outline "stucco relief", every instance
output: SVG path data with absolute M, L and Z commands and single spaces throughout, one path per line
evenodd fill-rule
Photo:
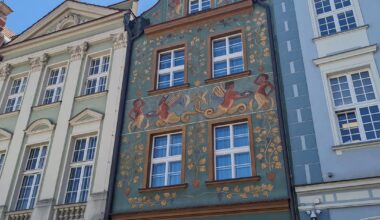
M 0 67 L 0 78 L 5 78 L 9 76 L 12 70 L 12 65 L 8 63 L 4 64 L 4 65 Z
M 32 58 L 29 58 L 28 60 L 31 67 L 31 71 L 33 72 L 37 72 L 42 70 L 45 66 L 47 63 L 49 58 L 47 54 L 45 53 L 40 56 Z
M 70 55 L 70 60 L 73 61 L 79 60 L 83 58 L 87 51 L 89 47 L 89 43 L 88 42 L 84 42 L 80 45 L 79 45 L 72 47 L 68 47 L 67 50 Z
M 53 27 L 50 29 L 49 29 L 47 33 L 51 33 L 54 32 L 59 31 L 66 28 L 80 24 L 81 24 L 88 21 L 88 19 L 81 16 L 81 15 L 73 13 L 69 13 L 63 18 Z

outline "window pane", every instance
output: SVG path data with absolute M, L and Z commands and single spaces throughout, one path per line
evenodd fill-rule
M 331 7 L 330 2 L 329 0 L 316 0 L 314 1 L 317 14 L 320 14 L 331 11 Z
M 182 134 L 174 134 L 176 135 L 171 135 L 170 151 L 169 154 L 170 156 L 181 155 L 182 149 Z
M 173 185 L 180 184 L 181 170 L 181 162 L 179 161 L 175 162 L 173 162 L 169 163 L 168 185 Z
M 158 89 L 169 88 L 170 86 L 170 74 L 161 74 L 159 75 L 158 84 Z
M 342 112 L 344 113 L 339 113 L 337 114 L 342 140 L 343 143 L 347 143 L 361 140 L 359 129 L 359 124 L 358 124 L 355 112 Z
M 231 74 L 243 72 L 244 68 L 243 67 L 243 59 L 242 57 L 238 57 L 236 58 L 230 59 L 230 72 Z
M 356 97 L 358 102 L 361 102 L 375 99 L 375 96 L 370 77 L 368 72 L 366 71 L 364 72 L 353 74 L 351 75 L 355 91 Z
M 49 76 L 48 83 L 48 85 L 53 85 L 57 84 L 58 80 L 59 73 L 59 69 L 56 69 L 52 70 Z
M 59 79 L 59 83 L 65 82 L 64 81 L 66 72 L 66 68 L 64 67 L 61 68 L 61 73 Z
M 23 177 L 23 180 L 21 186 L 19 195 L 16 206 L 16 210 L 21 210 L 30 209 L 34 207 L 35 199 L 36 198 L 40 182 L 40 174 L 36 174 L 34 175 L 28 175 Z
M 76 201 L 79 189 L 79 185 L 82 169 L 82 167 L 79 167 L 75 168 L 71 168 L 69 178 L 66 195 L 65 198 L 65 203 L 75 203 Z
M 224 126 L 226 127 L 217 127 L 215 130 L 215 140 L 216 144 L 215 149 L 217 150 L 230 148 L 230 127 L 228 126 Z
M 82 183 L 80 193 L 79 202 L 86 202 L 87 200 L 89 189 L 90 182 L 91 178 L 92 170 L 92 166 L 85 166 L 84 169 L 84 171 L 82 179 Z
M 217 57 L 222 56 L 227 54 L 226 49 L 226 39 L 221 39 L 223 40 L 217 40 L 213 42 L 213 57 Z
M 318 19 L 319 24 L 319 28 L 322 36 L 330 35 L 331 34 L 336 33 L 336 29 L 333 16 L 329 16 L 327 17 Z
M 22 80 L 23 79 L 15 79 L 13 82 L 11 89 L 11 93 L 10 93 L 11 95 L 19 93 L 20 88 Z
M 3 154 L 0 154 L 0 176 L 1 174 L 3 165 L 4 165 L 5 158 L 5 154 L 1 153 Z
M 190 3 L 190 13 L 194 13 L 199 11 L 199 5 L 198 0 L 192 0 Z
M 334 0 L 336 9 L 339 9 L 345 7 L 352 5 L 351 4 L 350 0 Z
M 91 79 L 93 80 L 88 80 L 87 83 L 86 93 L 87 95 L 92 94 L 93 94 L 97 91 L 96 90 L 97 79 Z
M 229 40 L 229 52 L 230 54 L 240 52 L 242 51 L 242 41 L 241 36 L 233 36 L 235 37 L 230 37 Z
M 344 12 L 338 14 L 337 17 L 338 15 L 339 24 L 341 28 L 341 31 L 349 30 L 350 29 L 355 28 L 357 27 L 354 15 L 352 10 Z
M 174 66 L 179 66 L 184 65 L 184 50 L 177 50 L 179 51 L 174 51 Z
M 92 75 L 94 75 L 99 73 L 100 59 L 101 58 L 96 58 L 98 59 L 92 59 L 90 64 L 89 73 L 90 77 Z
M 379 108 L 376 104 L 375 106 L 360 108 L 360 112 L 362 119 L 363 125 L 365 132 L 367 140 L 378 139 L 380 138 L 380 113 Z
M 241 124 L 235 125 L 233 126 L 234 132 L 234 147 L 245 147 L 249 146 L 249 138 L 248 129 L 248 125 L 246 122 L 245 124 Z
M 167 146 L 167 136 L 163 136 L 161 137 L 156 137 L 155 136 L 154 141 L 153 158 L 157 158 L 164 157 L 166 156 Z
M 87 153 L 87 161 L 90 161 L 94 159 L 96 147 L 97 139 L 97 137 L 90 137 L 89 140 L 88 148 Z
M 171 52 L 167 53 L 164 53 L 160 54 L 159 69 L 163 69 L 170 68 L 171 66 Z
M 73 156 L 73 162 L 77 162 L 84 161 L 85 159 L 84 157 L 86 145 L 86 139 L 80 139 L 76 140 Z
M 331 88 L 334 104 L 336 106 L 338 106 L 352 103 L 352 100 L 350 92 L 348 83 L 347 78 L 346 76 L 340 76 L 342 77 L 334 78 L 330 79 L 330 82 Z
M 224 61 L 214 62 L 214 77 L 219 77 L 228 75 L 227 74 L 227 62 L 226 60 L 222 60 Z
M 202 10 L 206 10 L 210 8 L 211 8 L 211 1 L 209 0 L 202 0 Z
M 110 57 L 108 56 L 104 57 L 103 56 L 102 69 L 103 74 L 104 72 L 108 72 L 109 68 Z
M 177 71 L 179 72 L 174 72 L 174 77 L 173 86 L 183 85 L 184 83 L 184 72 L 182 71 Z
M 231 156 L 229 155 L 224 155 L 222 156 L 217 156 L 216 159 L 216 180 L 231 179 L 232 177 L 231 160 Z
M 164 186 L 165 184 L 165 171 L 166 167 L 165 163 L 160 163 L 162 164 L 153 164 L 152 169 L 152 177 L 151 186 L 154 187 Z
M 98 92 L 104 92 L 106 88 L 107 80 L 107 76 L 104 76 L 99 78 L 99 84 L 97 93 Z
M 248 153 L 243 153 L 235 154 L 235 164 L 236 174 L 236 178 L 239 178 L 248 177 L 252 175 L 251 172 L 251 168 L 250 153 L 246 152 Z

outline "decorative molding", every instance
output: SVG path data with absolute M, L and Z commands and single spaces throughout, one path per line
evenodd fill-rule
M 128 46 L 127 45 L 128 37 L 127 32 L 123 32 L 121 33 L 115 34 L 111 34 L 111 38 L 113 42 L 113 46 L 115 50 L 118 49 L 124 48 Z
M 197 217 L 224 216 L 224 215 L 233 214 L 240 213 L 238 214 L 256 213 L 260 213 L 265 212 L 269 213 L 282 212 L 289 212 L 289 204 L 288 200 L 279 200 L 277 201 L 254 202 L 248 203 L 234 204 L 211 206 L 184 208 L 170 209 L 151 211 L 136 212 L 132 212 L 121 214 L 114 214 L 112 217 L 113 220 L 122 220 L 163 219 L 178 219 L 189 218 L 193 219 Z
M 7 63 L 6 64 L 0 67 L 0 78 L 7 78 L 10 74 L 13 68 L 11 64 Z
M 86 53 L 89 47 L 89 43 L 88 42 L 84 42 L 80 45 L 72 47 L 68 47 L 67 49 L 70 55 L 70 61 L 74 61 L 82 59 Z
M 377 44 L 375 44 L 369 46 L 357 49 L 355 49 L 348 51 L 341 52 L 336 54 L 330 55 L 316 59 L 313 60 L 314 64 L 318 66 L 328 63 L 329 63 L 345 59 L 349 59 L 348 58 L 357 56 L 370 53 L 375 53 L 377 50 Z
M 45 53 L 41 55 L 41 56 L 33 58 L 29 58 L 28 60 L 31 67 L 31 71 L 34 72 L 38 72 L 42 70 L 45 66 L 47 63 L 49 58 L 47 54 Z
M 98 121 L 101 121 L 103 118 L 103 114 L 97 112 L 90 109 L 86 109 L 84 110 L 75 116 L 69 121 L 71 126 L 74 126 L 82 124 L 87 123 Z
M 56 26 L 47 32 L 48 33 L 50 33 L 62 30 L 63 29 L 70 27 L 87 22 L 89 20 L 87 19 L 82 17 L 81 15 L 73 13 L 69 13 L 69 14 L 59 21 Z
M 56 108 L 60 106 L 62 102 L 63 101 L 58 101 L 60 102 L 56 102 L 49 104 L 45 104 L 32 107 L 33 111 L 39 111 L 52 108 Z
M 5 130 L 0 128 L 0 141 L 7 140 L 11 139 L 12 138 L 12 134 L 9 132 Z
M 26 134 L 29 135 L 45 132 L 49 132 L 53 130 L 54 130 L 55 125 L 47 119 L 40 119 L 33 122 L 29 125 L 25 131 Z
M 373 141 L 367 141 L 355 143 L 345 144 L 333 146 L 332 149 L 333 150 L 335 151 L 337 155 L 339 155 L 343 154 L 343 151 L 357 149 L 371 147 L 380 147 L 380 142 L 379 140 L 375 140 Z
M 92 99 L 99 97 L 106 96 L 108 95 L 108 90 L 107 90 L 103 92 L 100 92 L 92 94 L 79 96 L 75 97 L 75 101 L 82 101 Z
M 0 114 L 0 119 L 9 118 L 9 117 L 18 116 L 20 112 L 19 110 L 17 111 L 9 112 Z

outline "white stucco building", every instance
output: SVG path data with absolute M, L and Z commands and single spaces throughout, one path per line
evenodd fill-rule
M 52 11 L 9 43 L 0 49 L 2 58 L 0 74 L 0 219 L 103 219 L 107 195 L 118 113 L 127 47 L 127 34 L 124 30 L 124 15 L 137 11 L 137 2 L 133 0 L 124 1 L 107 7 L 67 0 Z

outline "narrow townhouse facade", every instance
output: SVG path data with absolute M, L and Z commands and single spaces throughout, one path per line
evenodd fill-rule
M 115 136 L 118 111 L 124 72 L 128 35 L 125 31 L 125 25 L 133 16 L 137 9 L 137 1 L 129 0 L 105 7 L 71 0 L 66 0 L 53 10 L 0 49 L 1 61 L 0 82 L 0 219 L 13 220 L 74 219 L 104 219 Z
M 114 161 L 116 171 L 111 179 L 114 183 L 113 198 L 109 201 L 110 219 L 257 219 L 284 220 L 291 219 L 289 189 L 287 172 L 286 149 L 284 144 L 281 114 L 278 104 L 279 92 L 277 84 L 275 58 L 272 53 L 271 25 L 269 20 L 268 7 L 264 4 L 248 0 L 159 0 L 157 4 L 140 16 L 140 24 L 149 24 L 144 27 L 144 34 L 133 41 L 126 95 L 124 117 L 122 121 L 117 156 Z
M 380 98 L 379 70 L 380 56 L 378 49 L 380 32 L 379 17 L 377 10 L 380 6 L 380 2 L 375 0 L 282 0 L 273 6 L 276 19 L 276 35 L 279 52 L 285 111 L 287 112 L 287 128 L 291 152 L 295 189 L 297 196 L 300 219 L 344 220 L 359 220 L 380 219 L 380 172 L 378 155 L 380 155 L 380 123 L 379 104 Z

